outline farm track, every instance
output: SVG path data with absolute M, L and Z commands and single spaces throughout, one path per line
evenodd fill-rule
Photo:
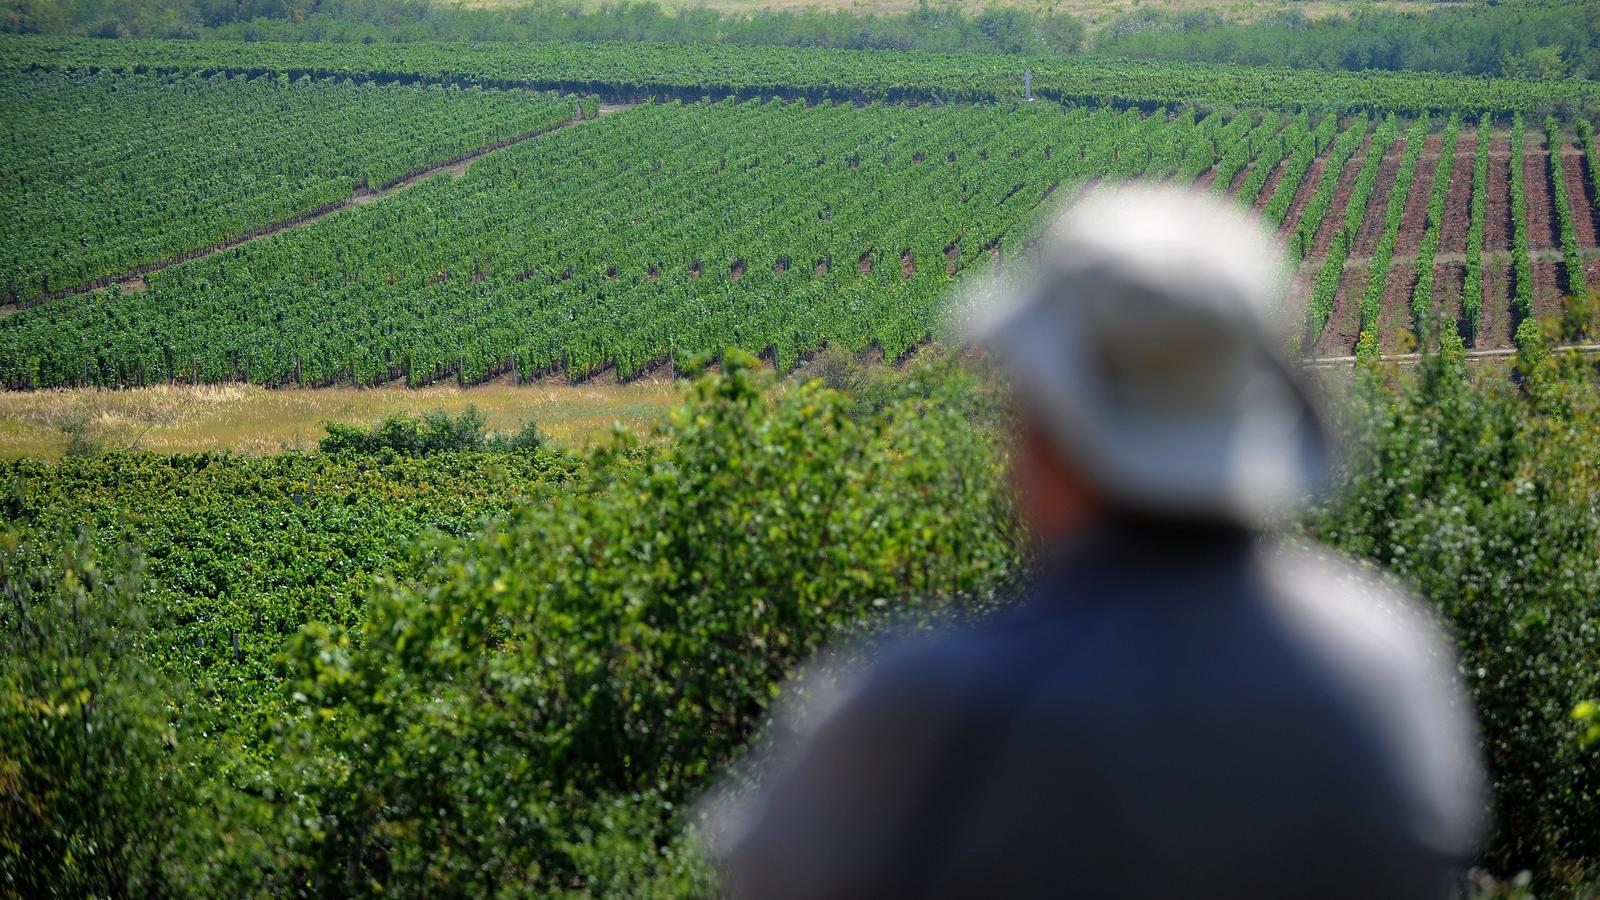
M 449 173 L 458 178 L 476 160 L 486 155 L 585 121 L 580 115 L 563 122 L 532 130 L 424 167 L 398 177 L 375 189 L 363 185 L 344 199 L 289 218 L 269 224 L 215 244 L 181 253 L 110 276 L 104 276 L 67 289 L 52 292 L 23 302 L 0 305 L 0 318 L 56 300 L 118 285 L 126 292 L 135 293 L 145 289 L 144 276 L 187 262 L 221 253 L 279 233 L 301 227 L 346 209 L 384 199 L 438 175 Z M 598 115 L 604 116 L 630 104 L 603 105 Z
M 1356 358 L 1352 355 L 1309 358 L 1302 361 L 1303 366 L 1309 368 L 1330 368 L 1355 364 Z M 1514 357 L 1519 350 L 1511 347 L 1487 349 L 1468 349 L 1464 354 L 1467 359 L 1476 360 Z M 1422 355 L 1416 352 L 1404 352 L 1400 353 L 1385 353 L 1380 356 L 1382 362 L 1413 363 L 1421 361 Z M 1565 345 L 1553 348 L 1560 351 L 1569 351 L 1587 355 L 1600 353 L 1600 344 L 1588 343 L 1587 344 Z

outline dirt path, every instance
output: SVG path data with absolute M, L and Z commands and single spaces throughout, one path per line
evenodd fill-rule
M 1354 364 L 1357 359 L 1352 355 L 1310 358 L 1301 361 L 1304 366 L 1314 368 L 1330 367 Z M 1516 348 L 1504 348 L 1467 350 L 1464 355 L 1469 359 L 1479 359 L 1498 358 L 1514 356 L 1518 352 Z M 1385 353 L 1380 357 L 1383 362 L 1415 363 L 1421 361 L 1421 354 L 1413 351 L 1403 353 Z M 1600 353 L 1600 344 L 1587 344 L 1565 345 L 1553 349 L 1576 352 L 1584 355 Z
M 65 290 L 52 292 L 30 300 L 0 305 L 0 317 L 65 297 L 86 293 L 116 284 L 129 293 L 141 292 L 146 286 L 144 276 L 185 262 L 210 256 L 289 230 L 301 227 L 345 209 L 381 200 L 446 172 L 458 178 L 478 159 L 485 155 L 585 121 L 576 116 L 563 122 L 529 131 L 408 173 L 377 188 L 360 187 L 349 197 L 287 219 L 272 223 L 206 247 L 188 251 L 111 276 L 105 276 Z M 604 116 L 636 104 L 609 104 L 600 106 L 599 115 Z

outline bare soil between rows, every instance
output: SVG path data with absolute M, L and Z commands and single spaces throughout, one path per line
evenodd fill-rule
M 1586 162 L 1578 153 L 1563 151 L 1560 157 L 1563 170 L 1562 174 L 1571 209 L 1576 237 L 1580 248 L 1597 247 L 1597 236 L 1600 232 L 1600 214 L 1588 175 Z
M 1443 215 L 1438 253 L 1464 253 L 1470 224 L 1470 213 L 1472 198 L 1472 181 L 1477 141 L 1475 132 L 1458 138 Z
M 1434 170 L 1437 166 L 1442 140 L 1441 135 L 1429 135 L 1425 142 L 1423 151 L 1419 156 L 1411 190 L 1404 207 L 1395 245 L 1396 256 L 1416 255 L 1426 230 L 1428 206 L 1431 200 Z
M 1523 161 L 1528 235 L 1530 249 L 1543 249 L 1557 246 L 1558 226 L 1553 202 L 1548 161 L 1542 136 L 1536 140 L 1531 133 L 1526 143 Z
M 1369 197 L 1363 220 L 1355 239 L 1352 256 L 1372 256 L 1384 228 L 1385 211 L 1389 195 L 1394 189 L 1397 175 L 1405 149 L 1406 139 L 1398 138 L 1380 163 L 1376 183 Z

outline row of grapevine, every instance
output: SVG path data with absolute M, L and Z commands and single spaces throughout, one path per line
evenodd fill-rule
M 1251 162 L 1264 154 L 1269 147 L 1280 146 L 1274 139 L 1278 131 L 1284 127 L 1285 119 L 1269 114 L 1230 145 L 1227 151 L 1220 158 L 1211 188 L 1219 194 L 1224 194 L 1231 188 L 1233 181 Z M 1263 184 L 1266 176 L 1261 175 Z
M 1502 113 L 1512 110 L 1583 110 L 1600 106 L 1600 88 L 1580 79 L 1527 81 L 1394 72 L 1352 72 L 1068 56 L 957 54 L 732 45 L 545 42 L 298 44 L 210 41 L 114 41 L 0 35 L 0 68 L 177 72 L 282 73 L 407 82 L 419 81 L 594 93 L 614 99 L 780 96 L 807 99 L 925 101 L 1022 99 L 1024 72 L 1032 72 L 1035 94 L 1064 102 L 1157 108 L 1190 104 L 1296 110 L 1312 106 L 1333 112 L 1396 111 L 1409 115 L 1457 110 Z
M 1308 202 L 1294 233 L 1286 243 L 1291 265 L 1298 265 L 1312 249 L 1317 234 L 1327 214 L 1335 194 L 1343 168 L 1360 148 L 1366 137 L 1369 122 L 1364 115 L 1340 134 L 1327 161 L 1315 192 Z
M 1433 315 L 1434 279 L 1434 263 L 1443 224 L 1443 215 L 1460 132 L 1460 116 L 1452 115 L 1444 133 L 1441 152 L 1434 169 L 1424 234 L 1417 255 L 1417 275 L 1411 303 L 1413 327 L 1420 343 L 1425 342 Z
M 1591 186 L 1591 194 L 1597 206 L 1600 206 L 1600 149 L 1597 149 L 1594 132 L 1591 123 L 1586 119 L 1579 119 L 1574 123 L 1582 155 L 1587 162 Z
M 769 353 L 783 368 L 824 342 L 902 355 L 940 321 L 952 278 L 1030 241 L 1057 191 L 1094 177 L 1109 182 L 1167 172 L 1205 126 L 1188 113 L 1068 109 L 1048 103 L 942 107 L 753 103 L 647 104 L 483 157 L 459 179 L 434 179 L 391 197 L 155 274 L 143 293 L 74 296 L 0 320 L 0 381 L 19 386 L 146 383 L 171 379 L 363 384 L 401 378 L 414 385 L 447 376 L 473 382 L 513 368 L 525 377 L 556 369 L 577 377 L 612 364 L 625 377 L 662 362 L 736 346 Z
M 1344 266 L 1365 215 L 1368 201 L 1375 186 L 1382 159 L 1398 136 L 1398 126 L 1392 113 L 1378 127 L 1370 144 L 1346 206 L 1342 228 L 1335 234 L 1312 287 L 1307 308 L 1307 336 L 1313 342 L 1320 337 L 1333 310 L 1333 306 L 1344 272 Z
M 1480 118 L 1477 136 L 1473 175 L 1469 225 L 1465 254 L 1466 268 L 1461 300 L 1463 315 L 1467 325 L 1468 336 L 1475 342 L 1480 330 L 1483 294 L 1482 250 L 1487 216 L 1487 177 L 1491 144 L 1491 122 L 1486 114 Z
M 1284 174 L 1276 187 L 1263 212 L 1264 219 L 1275 229 L 1281 227 L 1305 177 L 1318 153 L 1332 142 L 1337 128 L 1337 119 L 1333 116 L 1326 116 L 1314 131 L 1298 132 L 1295 136 Z
M 1252 205 L 1260 195 L 1271 176 L 1294 148 L 1309 139 L 1309 113 L 1303 112 L 1294 117 L 1255 160 L 1236 197 L 1243 204 Z
M 570 120 L 576 114 L 575 98 L 471 88 L 385 86 L 281 77 L 114 76 L 11 72 L 0 81 L 0 101 L 7 113 L 0 131 L 0 205 L 0 296 L 24 301 L 219 243 L 336 204 L 360 189 L 379 188 L 427 166 Z
M 1413 124 L 1406 138 L 1407 144 L 1395 182 L 1391 185 L 1386 204 L 1383 229 L 1370 264 L 1368 283 L 1359 307 L 1361 340 L 1374 342 L 1378 341 L 1382 303 L 1387 286 L 1394 249 L 1405 207 L 1414 180 L 1417 163 L 1423 148 L 1428 131 L 1428 119 L 1422 116 Z
M 1515 335 L 1518 346 L 1524 345 L 1524 329 L 1534 327 L 1534 297 L 1527 216 L 1524 158 L 1525 128 L 1521 114 L 1514 116 L 1510 140 L 1510 191 L 1513 234 L 1512 250 L 1515 284 L 1513 299 L 1513 307 L 1519 324 Z
M 1562 139 L 1560 126 L 1555 118 L 1550 117 L 1545 120 L 1546 141 L 1555 209 L 1558 219 L 1560 240 L 1567 277 L 1568 292 L 1574 296 L 1587 297 L 1588 289 L 1583 267 L 1561 156 Z

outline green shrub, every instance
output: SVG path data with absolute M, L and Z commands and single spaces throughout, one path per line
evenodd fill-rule
M 492 450 L 506 452 L 534 452 L 546 443 L 534 420 L 529 420 L 514 433 L 487 432 L 486 417 L 473 405 L 469 405 L 458 417 L 437 409 L 416 418 L 402 413 L 390 415 L 370 429 L 334 422 L 324 423 L 327 434 L 319 443 L 319 450 L 325 453 L 347 453 L 374 454 L 387 450 L 403 456 L 425 456 L 437 453 Z
M 1357 393 L 1345 431 L 1356 438 L 1341 472 L 1341 494 L 1310 516 L 1310 532 L 1350 553 L 1372 560 L 1416 587 L 1444 616 L 1459 642 L 1462 673 L 1478 709 L 1491 776 L 1497 829 L 1483 862 L 1502 878 L 1529 868 L 1545 889 L 1600 877 L 1600 754 L 1580 748 L 1580 724 L 1570 715 L 1578 703 L 1600 695 L 1600 444 L 1600 407 L 1593 395 L 1592 372 L 1576 387 L 1550 374 L 1562 360 L 1548 359 L 1526 375 L 1524 392 L 1502 382 L 1468 385 L 1455 352 L 1430 362 L 1415 386 L 1383 387 L 1369 377 Z
M 463 544 L 438 548 L 438 568 L 415 585 L 386 582 L 368 598 L 366 622 L 355 634 L 316 624 L 305 629 L 292 652 L 300 714 L 288 746 L 305 765 L 297 792 L 314 799 L 320 835 L 303 848 L 311 877 L 352 889 L 399 887 L 424 893 L 546 892 L 573 887 L 631 895 L 702 878 L 681 858 L 658 850 L 683 830 L 681 811 L 744 744 L 793 666 L 844 631 L 871 621 L 980 602 L 1014 570 L 1009 510 L 995 447 L 984 429 L 972 427 L 974 383 L 948 372 L 910 377 L 882 415 L 853 415 L 848 398 L 814 383 L 763 392 L 754 359 L 734 351 L 665 426 L 665 448 L 634 454 L 626 465 L 597 464 L 599 488 L 524 509 Z

